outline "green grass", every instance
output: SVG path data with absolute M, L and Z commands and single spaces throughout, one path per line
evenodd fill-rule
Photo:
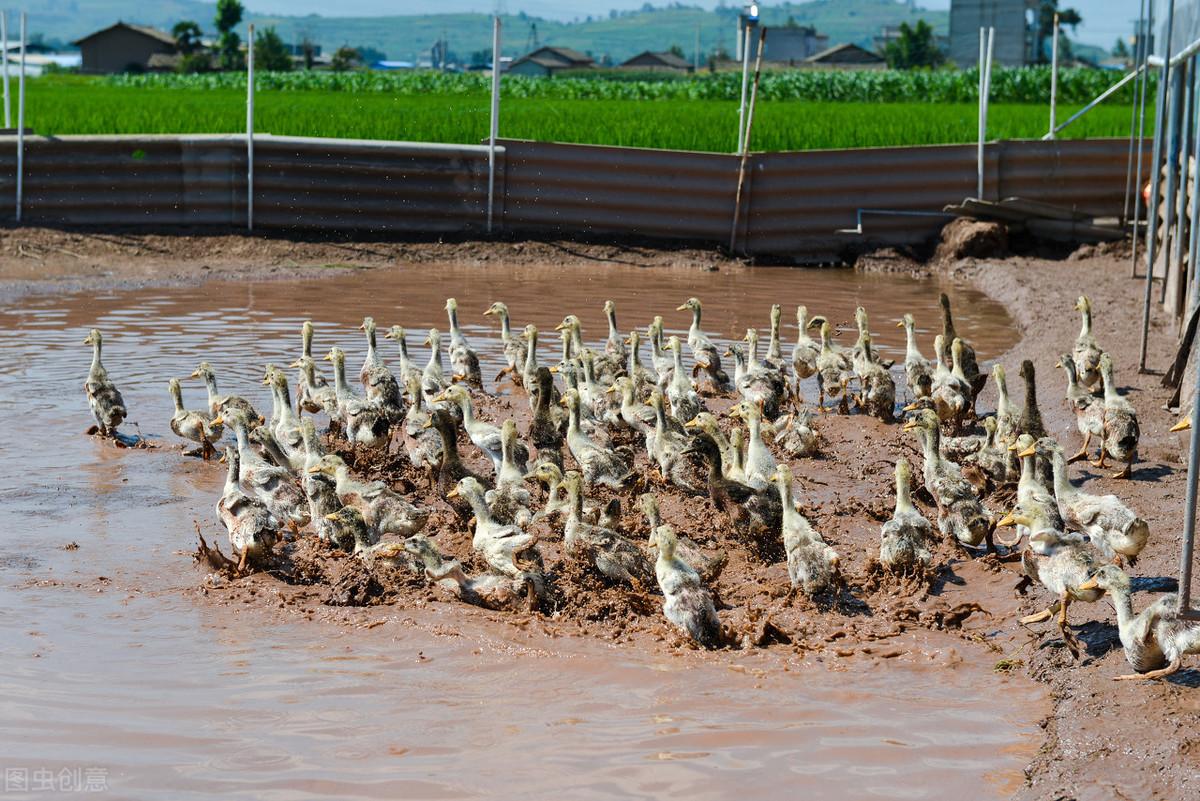
M 509 97 L 503 101 L 500 131 L 504 137 L 550 141 L 725 152 L 735 149 L 738 103 L 724 100 L 618 100 Z M 259 91 L 256 100 L 256 131 L 281 135 L 467 143 L 478 143 L 488 135 L 488 98 L 477 93 L 455 94 L 390 95 L 382 92 L 353 93 L 291 89 Z M 201 91 L 166 88 L 116 86 L 83 78 L 62 77 L 28 82 L 27 121 L 40 134 L 233 133 L 245 130 L 244 90 L 218 88 Z M 753 150 L 786 150 L 961 143 L 976 141 L 976 109 L 973 103 L 886 103 L 777 101 L 759 102 L 754 121 Z M 989 137 L 995 139 L 1038 138 L 1046 131 L 1047 109 L 1043 105 L 999 103 L 990 108 Z M 1063 133 L 1070 138 L 1120 136 L 1128 134 L 1129 106 L 1117 105 L 1099 107 Z M 1061 121 L 1078 108 L 1064 105 L 1059 112 Z

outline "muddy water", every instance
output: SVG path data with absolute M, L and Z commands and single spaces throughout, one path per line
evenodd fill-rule
M 258 382 L 263 362 L 290 359 L 304 317 L 317 321 L 319 351 L 336 342 L 349 350 L 354 371 L 362 350 L 354 328 L 364 313 L 414 329 L 444 325 L 443 298 L 457 295 L 465 328 L 493 369 L 497 356 L 480 313 L 492 300 L 505 299 L 518 326 L 532 321 L 548 332 L 568 309 L 581 315 L 590 340 L 604 336 L 600 303 L 615 299 L 622 327 L 642 326 L 656 312 L 681 332 L 688 318 L 672 309 L 693 293 L 706 301 L 705 328 L 720 338 L 765 324 L 770 302 L 785 304 L 787 325 L 797 303 L 847 322 L 859 302 L 869 308 L 880 346 L 896 355 L 903 344 L 894 320 L 911 310 L 926 329 L 935 325 L 937 284 L 884 276 L 781 270 L 698 272 L 603 266 L 588 278 L 555 268 L 445 267 L 344 274 L 329 281 L 250 283 L 27 298 L 0 314 L 0 404 L 6 435 L 0 455 L 0 763 L 62 791 L 85 775 L 117 797 L 496 797 L 728 796 L 733 791 L 761 796 L 781 787 L 844 798 L 934 798 L 1010 794 L 1037 745 L 1042 693 L 1029 682 L 992 675 L 990 659 L 965 652 L 960 641 L 928 635 L 905 641 L 911 655 L 871 664 L 767 652 L 678 655 L 516 629 L 494 616 L 442 605 L 416 610 L 321 611 L 312 622 L 274 608 L 267 582 L 261 603 L 229 607 L 195 591 L 201 576 L 186 554 L 194 547 L 193 519 L 214 532 L 213 510 L 222 472 L 172 451 L 166 378 L 188 374 L 201 357 L 214 362 L 223 386 L 270 405 Z M 81 339 L 93 323 L 106 332 L 105 360 L 143 433 L 165 443 L 159 451 L 119 451 L 79 434 L 90 422 L 80 387 L 91 354 Z M 1010 320 L 979 294 L 948 285 L 959 325 L 985 358 L 1011 345 Z M 189 382 L 184 399 L 201 406 L 203 390 Z

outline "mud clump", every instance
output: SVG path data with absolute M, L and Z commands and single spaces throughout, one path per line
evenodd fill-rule
M 1009 241 L 1007 228 L 1001 223 L 963 218 L 957 218 L 943 227 L 933 258 L 934 263 L 942 264 L 968 258 L 1001 258 L 1009 254 Z

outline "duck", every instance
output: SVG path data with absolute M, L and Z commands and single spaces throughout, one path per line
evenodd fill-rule
M 527 430 L 527 438 L 537 450 L 539 460 L 549 460 L 562 469 L 562 448 L 565 440 L 563 420 L 553 413 L 562 408 L 555 405 L 553 376 L 547 367 L 538 367 L 532 387 L 532 394 L 535 402 L 534 411 Z
M 301 485 L 308 503 L 310 517 L 319 539 L 326 541 L 330 539 L 331 527 L 326 515 L 337 511 L 342 505 L 336 491 L 336 483 L 333 477 L 322 473 L 313 473 L 308 470 L 318 463 L 325 453 L 316 432 L 315 426 L 311 419 L 303 419 L 300 425 L 303 446 L 304 458 Z
M 970 393 L 971 389 L 969 384 L 961 378 L 961 371 L 956 372 L 947 366 L 945 355 L 949 344 L 941 334 L 935 337 L 934 347 L 938 357 L 935 367 L 931 395 L 929 396 L 940 421 L 952 423 L 956 430 L 961 430 L 962 422 L 971 404 Z
M 529 507 L 532 495 L 524 487 L 525 476 L 528 469 L 526 462 L 517 460 L 517 431 L 515 422 L 510 419 L 501 424 L 501 442 L 502 456 L 501 465 L 496 475 L 495 489 L 485 492 L 485 499 L 494 518 L 501 523 L 512 523 L 522 528 L 526 527 L 531 521 L 532 513 Z
M 695 569 L 705 583 L 716 582 L 728 561 L 728 553 L 720 548 L 710 557 L 695 541 L 684 535 L 677 535 L 676 554 Z M 649 544 L 651 548 L 658 548 L 657 530 L 663 525 L 657 498 L 652 492 L 639 496 L 639 507 L 646 518 L 649 531 Z
M 367 401 L 378 409 L 386 418 L 389 424 L 397 424 L 404 419 L 404 404 L 399 384 L 397 380 L 378 353 L 376 346 L 376 325 L 372 317 L 365 317 L 360 327 L 366 334 L 368 345 L 368 352 L 360 372 L 360 380 L 363 384 Z
M 498 381 L 505 376 L 511 376 L 515 382 L 520 380 L 526 356 L 526 343 L 520 335 L 513 335 L 508 307 L 504 302 L 496 301 L 491 304 L 488 309 L 483 312 L 485 316 L 495 316 L 499 318 L 501 325 L 501 337 L 502 351 L 505 361 L 505 365 L 494 379 Z
M 980 371 L 975 350 L 966 340 L 958 336 L 953 322 L 949 297 L 944 292 L 939 295 L 939 303 L 941 307 L 943 329 L 942 333 L 944 340 L 947 344 L 952 344 L 955 339 L 961 339 L 963 345 L 960 360 L 962 372 L 970 387 L 971 410 L 973 414 L 975 402 L 986 383 L 987 374 Z
M 783 463 L 768 478 L 773 482 L 778 493 L 781 506 L 781 531 L 784 550 L 787 555 L 788 572 L 792 587 L 812 596 L 832 589 L 837 582 L 839 574 L 839 557 L 835 550 L 827 544 L 806 518 L 796 508 L 792 494 L 793 479 L 789 466 Z
M 1103 438 L 1100 458 L 1092 465 L 1102 469 L 1106 466 L 1105 461 L 1106 456 L 1126 464 L 1122 470 L 1114 474 L 1112 478 L 1129 479 L 1132 475 L 1132 465 L 1136 459 L 1140 432 L 1138 417 L 1132 404 L 1118 393 L 1113 376 L 1113 366 L 1111 356 L 1106 352 L 1100 356 L 1099 364 L 1104 394 L 1104 409 Z
M 1022 362 L 1020 373 L 1025 385 L 1025 399 L 1018 421 L 1016 429 L 1016 434 L 1027 434 L 1036 440 L 1049 435 L 1042 419 L 1037 401 L 1036 374 L 1034 366 L 1031 360 L 1026 359 Z
M 354 394 L 348 385 L 345 375 L 345 355 L 341 348 L 333 347 L 324 358 L 333 364 L 335 393 L 338 401 L 338 419 L 343 425 L 346 438 L 353 446 L 363 445 L 372 448 L 386 448 L 389 442 L 390 425 L 387 415 L 380 409 L 362 397 Z
M 408 573 L 419 574 L 424 573 L 424 565 L 417 560 L 405 546 L 404 541 L 390 540 L 372 543 L 370 530 L 360 510 L 353 506 L 347 505 L 325 516 L 325 521 L 329 524 L 331 531 L 330 541 L 344 550 L 350 550 L 354 556 L 371 568 L 382 567 L 401 570 Z
M 486 503 L 484 489 L 476 479 L 466 476 L 448 493 L 451 497 L 460 496 L 466 499 L 474 511 L 475 523 L 472 547 L 494 571 L 514 579 L 530 572 L 518 564 L 518 560 L 524 563 L 531 561 L 540 563 L 541 557 L 537 550 L 537 536 L 511 524 L 504 524 L 494 520 Z
M 782 420 L 782 424 L 777 423 L 775 442 L 785 453 L 793 457 L 800 458 L 811 457 L 820 451 L 819 436 L 814 426 L 813 415 L 810 409 L 802 408 L 797 411 L 791 413 Z
M 663 319 L 661 315 L 656 315 L 648 327 L 647 336 L 651 344 L 651 363 L 657 376 L 656 383 L 662 389 L 672 377 L 674 368 L 674 361 L 671 354 L 667 353 L 666 344 L 664 338 Z
M 233 446 L 227 446 L 224 453 L 224 460 L 227 464 L 227 474 L 222 494 L 216 505 L 218 517 L 226 528 L 231 548 L 239 558 L 237 572 L 242 573 L 250 562 L 258 560 L 270 553 L 277 539 L 277 522 L 264 503 L 257 498 L 243 491 L 240 481 L 241 464 L 238 449 Z
M 415 506 L 381 481 L 364 482 L 353 477 L 344 461 L 334 454 L 326 454 L 305 471 L 310 474 L 322 473 L 335 479 L 338 497 L 344 505 L 353 505 L 361 511 L 376 540 L 387 533 L 399 538 L 404 538 L 420 532 L 428 522 L 429 512 L 427 508 Z
M 525 479 L 535 480 L 543 486 L 546 492 L 546 500 L 542 508 L 532 517 L 535 521 L 559 515 L 565 517 L 569 510 L 565 491 L 563 470 L 553 463 L 548 461 L 539 461 Z M 621 513 L 620 498 L 613 498 L 603 507 L 585 502 L 582 520 L 606 528 L 616 529 L 620 523 Z
M 901 457 L 895 464 L 895 503 L 893 515 L 880 529 L 880 563 L 890 572 L 904 574 L 925 571 L 933 560 L 928 544 L 934 541 L 934 530 L 929 522 L 913 504 L 911 498 L 911 466 L 906 458 Z
M 95 426 L 88 429 L 87 433 L 92 434 L 98 433 L 104 436 L 116 438 L 117 429 L 127 416 L 127 408 L 119 390 L 109 376 L 102 363 L 101 355 L 103 338 L 99 330 L 93 328 L 83 342 L 93 347 L 93 355 L 88 375 L 84 383 L 84 388 L 91 412 L 96 422 Z
M 241 396 L 233 395 L 223 396 L 218 393 L 217 383 L 214 369 L 208 361 L 202 361 L 191 375 L 190 378 L 201 378 L 205 383 L 208 396 L 210 414 L 215 418 L 226 414 L 231 411 L 240 412 L 245 419 L 248 426 L 255 427 L 265 422 L 265 418 L 256 410 L 250 402 Z
M 399 363 L 398 381 L 407 387 L 411 377 L 415 376 L 420 381 L 423 375 L 422 370 L 413 363 L 408 352 L 406 329 L 399 325 L 394 325 L 384 334 L 385 338 L 395 341 L 398 347 Z
M 229 423 L 236 435 L 239 460 L 239 482 L 246 488 L 266 507 L 278 525 L 287 525 L 295 532 L 310 522 L 306 498 L 288 468 L 270 464 L 251 448 L 246 418 L 239 410 L 231 409 L 227 421 L 221 417 L 214 419 L 214 424 Z
M 771 489 L 758 490 L 744 483 L 727 478 L 723 473 L 721 452 L 714 438 L 706 433 L 702 432 L 693 436 L 686 452 L 695 453 L 703 458 L 708 467 L 708 485 L 709 495 L 717 509 L 728 517 L 735 529 L 748 535 L 763 558 L 778 554 L 777 539 L 782 523 L 783 512 L 778 493 Z
M 441 349 L 441 337 L 437 329 L 431 328 L 423 343 L 430 348 L 430 355 L 429 360 L 422 372 L 422 391 L 430 402 L 435 402 L 431 399 L 447 387 L 442 364 Z
M 463 382 L 479 390 L 483 389 L 482 375 L 478 354 L 471 348 L 460 327 L 457 313 L 458 307 L 456 299 L 452 297 L 446 300 L 445 307 L 448 316 L 450 344 L 449 349 L 450 364 L 453 372 L 454 380 Z
M 716 648 L 722 644 L 723 637 L 721 627 L 711 595 L 697 572 L 677 554 L 677 539 L 673 526 L 661 526 L 653 532 L 658 552 L 655 564 L 655 577 L 664 598 L 663 611 L 667 620 L 685 633 L 695 642 L 705 648 Z
M 501 468 L 502 456 L 502 443 L 501 430 L 497 426 L 476 419 L 470 395 L 465 388 L 458 386 L 450 386 L 432 400 L 436 402 L 448 402 L 455 405 L 461 411 L 463 427 L 472 443 L 489 457 L 497 474 Z M 522 443 L 517 443 L 514 458 L 519 464 L 525 464 L 529 459 L 528 449 Z
M 580 428 L 580 401 L 578 392 L 569 388 L 563 395 L 561 402 L 567 409 L 569 414 L 566 438 L 567 447 L 581 469 L 584 480 L 588 485 L 601 484 L 619 489 L 633 477 L 631 454 L 625 449 L 609 449 L 599 445 Z
M 995 416 L 997 428 L 996 435 L 997 441 L 1006 446 L 1011 445 L 1016 439 L 1020 422 L 1020 410 L 1011 402 L 1008 390 L 1004 366 L 998 363 L 993 366 L 992 374 L 997 388 L 997 399 Z
M 703 495 L 706 489 L 705 473 L 695 459 L 685 454 L 689 442 L 687 436 L 675 426 L 668 424 L 663 395 L 658 389 L 653 389 L 650 398 L 650 407 L 655 415 L 655 425 L 652 434 L 646 433 L 646 448 L 652 462 L 657 465 L 664 481 L 669 482 L 690 495 Z
M 1092 303 L 1086 295 L 1080 295 L 1074 308 L 1081 313 L 1081 329 L 1073 348 L 1071 357 L 1079 382 L 1089 391 L 1103 388 L 1099 362 L 1103 351 L 1099 347 L 1092 331 Z
M 851 376 L 851 366 L 849 358 L 842 350 L 835 347 L 832 341 L 832 331 L 829 321 L 821 316 L 814 316 L 808 325 L 819 329 L 821 341 L 820 351 L 816 361 L 816 373 L 819 391 L 819 399 L 818 410 L 826 412 L 825 401 L 826 396 L 840 398 L 839 411 L 845 414 L 849 414 L 847 386 Z
M 792 352 L 792 368 L 796 379 L 795 396 L 800 397 L 799 385 L 800 381 L 816 375 L 817 369 L 817 360 L 821 350 L 820 344 L 811 339 L 808 333 L 808 311 L 806 306 L 799 305 L 796 314 L 798 328 L 797 339 Z
M 577 471 L 568 471 L 563 478 L 563 488 L 567 505 L 566 521 L 564 525 L 564 544 L 567 551 L 582 556 L 602 575 L 612 581 L 639 587 L 650 586 L 652 574 L 650 563 L 641 548 L 614 530 L 585 522 L 583 515 L 583 478 Z
M 864 332 L 860 337 L 859 343 L 863 355 L 858 372 L 861 391 L 855 397 L 857 406 L 868 414 L 885 422 L 892 422 L 895 418 L 895 383 L 889 370 L 879 362 L 872 349 L 872 343 L 870 335 Z
M 731 408 L 728 414 L 736 419 L 743 419 L 746 423 L 749 434 L 743 467 L 746 483 L 757 490 L 763 490 L 771 485 L 770 477 L 776 470 L 777 464 L 774 456 L 763 440 L 762 427 L 762 413 L 757 405 L 743 402 Z
M 536 610 L 541 595 L 539 577 L 532 574 L 523 574 L 515 578 L 487 571 L 474 578 L 470 578 L 457 560 L 443 558 L 433 541 L 423 535 L 415 535 L 404 540 L 403 546 L 423 566 L 425 575 L 437 586 L 465 603 L 497 611 L 517 611 L 532 612 Z
M 1088 581 L 1102 563 L 1079 535 L 1056 530 L 1042 515 L 1045 509 L 1038 505 L 1027 511 L 1013 511 L 999 521 L 998 526 L 1023 525 L 1033 532 L 1029 548 L 1022 552 L 1023 569 L 1028 577 L 1039 582 L 1057 598 L 1054 604 L 1042 612 L 1021 618 L 1021 623 L 1026 625 L 1050 619 L 1057 611 L 1057 625 L 1070 652 L 1077 661 L 1081 655 L 1081 649 L 1076 637 L 1068 628 L 1067 618 L 1069 605 L 1074 601 L 1095 602 L 1104 592 L 1098 588 L 1089 586 Z
M 746 477 L 742 463 L 741 446 L 741 429 L 735 429 L 730 433 L 739 436 L 736 446 L 731 438 L 727 438 L 720 428 L 716 417 L 709 412 L 703 412 L 683 425 L 686 431 L 692 431 L 703 432 L 710 436 L 717 445 L 722 459 L 722 474 L 726 477 L 739 482 L 745 483 Z
M 937 413 L 929 409 L 921 409 L 903 425 L 905 431 L 916 430 L 920 436 L 924 457 L 924 480 L 926 488 L 934 498 L 938 508 L 938 528 L 944 536 L 953 536 L 958 543 L 972 547 L 985 543 L 989 551 L 994 551 L 992 520 L 957 464 L 943 458 L 940 453 L 940 425 Z
M 427 424 L 431 417 L 431 413 L 425 403 L 421 390 L 419 374 L 410 373 L 406 378 L 406 390 L 411 401 L 406 411 L 403 425 L 405 451 L 412 466 L 426 473 L 430 480 L 430 487 L 434 484 L 436 471 L 442 460 L 442 440 L 440 434 Z
M 681 342 L 677 336 L 671 336 L 668 340 L 666 347 L 671 353 L 673 364 L 672 375 L 665 389 L 665 394 L 670 403 L 672 414 L 676 419 L 689 420 L 696 416 L 704 407 L 691 381 L 683 370 Z
M 975 454 L 974 463 L 987 479 L 984 489 L 990 490 L 996 486 L 1011 484 L 1018 479 L 1019 471 L 1014 452 L 1009 450 L 1009 446 L 1000 442 L 998 438 L 998 425 L 996 416 L 985 417 L 982 423 L 985 431 L 983 444 Z
M 1099 496 L 1083 492 L 1071 483 L 1067 470 L 1067 462 L 1060 446 L 1052 440 L 1040 440 L 1035 446 L 1037 452 L 1050 461 L 1057 507 L 1067 528 L 1088 535 L 1090 541 L 1108 561 L 1121 556 L 1133 564 L 1148 542 L 1150 532 L 1148 523 L 1130 509 L 1114 494 Z
M 424 425 L 439 437 L 440 447 L 440 463 L 434 471 L 434 484 L 443 497 L 452 499 L 449 504 L 462 521 L 467 522 L 471 516 L 471 509 L 465 498 L 449 495 L 463 477 L 473 477 L 485 490 L 492 489 L 492 482 L 463 463 L 458 450 L 456 421 L 449 413 L 441 409 L 435 409 Z
M 1135 616 L 1131 600 L 1131 583 L 1128 575 L 1115 565 L 1104 565 L 1079 587 L 1083 591 L 1100 590 L 1106 594 L 1117 615 L 1119 635 L 1127 661 L 1136 673 L 1116 676 L 1114 680 L 1159 680 L 1181 669 L 1184 655 L 1200 653 L 1200 623 L 1180 618 L 1178 597 L 1174 594 L 1165 595 L 1152 603 Z
M 1074 357 L 1063 353 L 1054 367 L 1064 370 L 1067 378 L 1066 398 L 1075 415 L 1077 428 L 1084 438 L 1080 450 L 1068 459 L 1071 463 L 1089 458 L 1091 440 L 1094 436 L 1104 440 L 1104 400 L 1095 397 L 1078 382 L 1077 366 Z
M 901 321 L 897 323 L 897 327 L 904 327 L 906 336 L 905 371 L 908 388 L 914 399 L 929 397 L 932 391 L 934 369 L 932 364 L 920 351 L 916 341 L 915 319 L 911 313 L 906 313 Z
M 729 378 L 722 367 L 718 349 L 701 330 L 702 304 L 698 298 L 692 297 L 679 307 L 677 311 L 691 310 L 692 322 L 688 332 L 687 341 L 692 352 L 696 367 L 693 371 L 693 377 L 702 370 L 708 373 L 712 382 L 719 392 L 726 392 L 732 389 Z M 678 365 L 678 359 L 674 364 Z
M 292 368 L 299 368 L 297 379 L 298 409 L 314 415 L 326 409 L 315 395 L 314 391 L 326 387 L 328 383 L 324 375 L 317 370 L 312 354 L 312 344 L 314 333 L 314 326 L 311 320 L 304 320 L 302 324 L 302 348 L 301 357 L 291 364 Z M 303 360 L 306 356 L 312 365 L 311 372 L 303 367 Z
M 224 426 L 214 426 L 212 416 L 206 411 L 188 411 L 183 404 L 180 381 L 176 378 L 171 378 L 167 384 L 174 404 L 174 412 L 170 422 L 170 428 L 176 435 L 200 444 L 202 457 L 206 462 L 215 450 L 213 443 L 222 437 Z
M 606 339 L 603 355 L 597 358 L 595 366 L 599 377 L 605 379 L 610 383 L 621 371 L 625 369 L 628 356 L 624 339 L 621 335 L 617 323 L 615 303 L 611 299 L 604 302 L 603 309 L 608 325 L 608 335 Z

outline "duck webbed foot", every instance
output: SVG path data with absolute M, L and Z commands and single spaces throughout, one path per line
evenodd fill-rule
M 1178 671 L 1182 665 L 1182 661 L 1181 657 L 1176 657 L 1170 664 L 1163 668 L 1139 674 L 1138 673 L 1121 675 L 1114 677 L 1114 681 L 1133 680 L 1157 680 L 1170 675 Z
M 1132 460 L 1130 460 L 1121 471 L 1115 473 L 1110 477 L 1117 479 L 1131 479 L 1132 475 Z

